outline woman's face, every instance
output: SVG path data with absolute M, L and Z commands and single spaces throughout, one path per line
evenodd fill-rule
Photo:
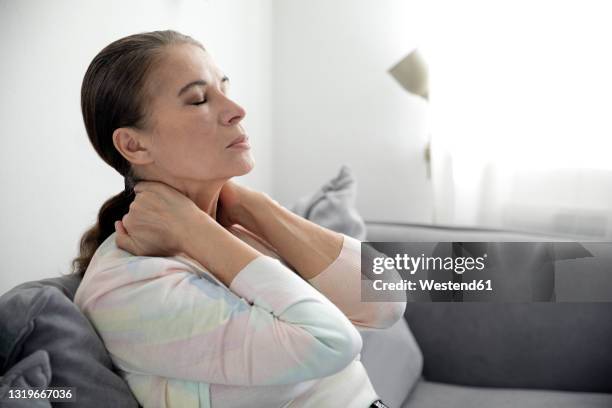
M 204 181 L 226 179 L 248 173 L 253 168 L 254 163 L 248 142 L 229 147 L 240 136 L 248 137 L 240 123 L 246 114 L 243 108 L 227 96 L 229 81 L 215 64 L 210 55 L 199 47 L 190 44 L 172 45 L 165 50 L 161 61 L 151 73 L 147 85 L 149 103 L 148 107 L 147 146 L 153 162 L 147 170 L 155 173 L 152 178 L 178 186 L 191 181 Z

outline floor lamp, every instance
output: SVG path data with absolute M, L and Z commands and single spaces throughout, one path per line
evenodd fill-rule
M 389 72 L 405 90 L 412 94 L 417 95 L 429 101 L 428 67 L 426 62 L 419 51 L 416 49 L 411 52 L 395 65 L 389 69 Z M 424 154 L 424 158 L 427 164 L 427 176 L 431 179 L 431 137 L 429 134 Z

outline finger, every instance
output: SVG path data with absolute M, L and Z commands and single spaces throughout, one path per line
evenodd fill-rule
M 134 185 L 134 192 L 152 191 L 150 192 L 163 192 L 169 188 L 173 190 L 175 189 L 171 186 L 162 182 L 156 181 L 140 181 Z
M 116 245 L 120 248 L 137 256 L 138 251 L 136 246 L 133 240 L 127 233 L 120 220 L 115 223 L 115 225 L 117 234 L 115 238 Z
M 140 181 L 134 185 L 134 192 L 136 193 L 140 193 L 146 191 L 154 192 L 159 190 L 160 186 L 158 185 L 163 183 L 154 181 Z
M 131 253 L 135 255 L 133 248 L 130 247 L 130 242 L 129 244 L 128 240 L 125 235 L 119 234 L 117 234 L 115 238 L 115 243 L 118 248 Z
M 117 246 L 117 247 L 130 253 L 134 255 L 138 256 L 137 250 L 135 245 L 130 237 L 124 234 L 120 233 L 118 233 L 115 238 L 115 242 Z
M 127 235 L 128 233 L 126 229 L 121 220 L 117 221 L 115 221 L 115 230 L 122 233 Z
M 176 198 L 181 197 L 185 197 L 186 195 L 172 186 L 162 182 L 152 181 L 147 181 L 145 182 L 139 182 L 140 186 L 135 186 L 134 190 L 136 194 L 141 194 L 147 191 L 157 195 L 159 197 L 169 198 L 170 197 Z

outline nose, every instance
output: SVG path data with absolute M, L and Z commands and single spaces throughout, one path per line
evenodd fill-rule
M 223 99 L 223 109 L 220 116 L 220 119 L 223 125 L 229 126 L 238 124 L 246 115 L 246 112 L 243 107 L 226 96 L 222 94 L 220 94 Z

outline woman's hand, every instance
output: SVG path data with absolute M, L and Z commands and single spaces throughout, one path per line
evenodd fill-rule
M 217 212 L 217 221 L 226 228 L 234 224 L 240 224 L 252 232 L 256 233 L 254 221 L 248 210 L 256 200 L 261 200 L 266 195 L 252 189 L 239 185 L 229 179 L 223 186 L 218 199 Z
M 134 189 L 136 196 L 129 208 L 129 212 L 119 221 L 115 222 L 116 235 L 116 243 L 118 247 L 138 256 L 173 256 L 182 252 L 189 227 L 202 219 L 208 217 L 214 223 L 213 219 L 207 214 L 199 209 L 195 203 L 179 191 L 164 183 L 151 181 L 146 181 L 137 183 Z

